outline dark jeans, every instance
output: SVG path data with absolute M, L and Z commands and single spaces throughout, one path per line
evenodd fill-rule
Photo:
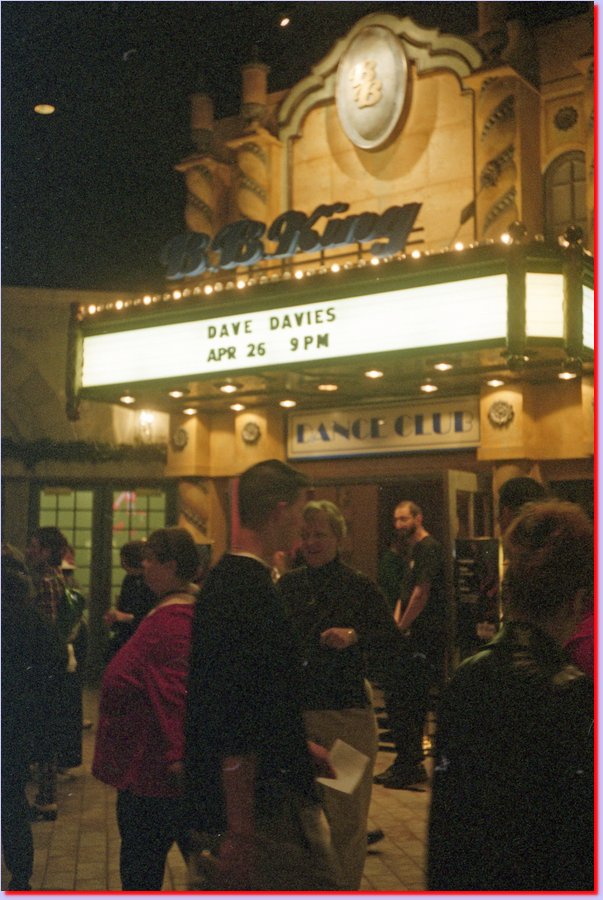
M 9 753 L 3 754 L 2 769 L 2 780 L 1 832 L 4 860 L 7 868 L 11 874 L 8 890 L 30 890 L 29 882 L 32 874 L 34 853 L 32 834 L 29 816 L 29 806 L 25 790 L 27 771 L 26 765 L 17 768 L 9 763 Z
M 117 802 L 117 820 L 121 838 L 120 871 L 123 891 L 161 891 L 167 855 L 173 843 L 177 843 L 185 859 L 188 857 L 190 845 L 183 801 L 179 799 L 142 797 L 127 791 L 118 791 Z
M 397 768 L 410 772 L 423 763 L 423 736 L 425 717 L 428 710 L 430 675 L 426 659 L 422 653 L 409 654 L 391 659 L 387 673 L 382 676 L 382 684 L 389 727 L 397 754 L 394 764 Z

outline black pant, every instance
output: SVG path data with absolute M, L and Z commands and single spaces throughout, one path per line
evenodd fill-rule
M 391 732 L 397 755 L 395 761 L 395 767 L 411 772 L 423 762 L 423 736 L 425 717 L 428 709 L 429 687 L 430 680 L 428 665 L 423 653 L 407 653 L 391 660 L 388 672 L 381 677 L 389 728 Z
M 183 800 L 173 798 L 151 798 L 138 796 L 128 791 L 118 791 L 117 802 L 117 820 L 121 838 L 120 871 L 123 890 L 161 891 L 167 855 L 173 843 L 177 843 L 186 860 L 189 852 L 189 840 Z
M 7 868 L 11 874 L 8 890 L 30 890 L 29 883 L 33 869 L 34 848 L 29 815 L 29 806 L 25 790 L 27 770 L 26 765 L 14 766 L 10 764 L 10 754 L 5 753 L 2 762 L 2 780 L 1 834 L 4 859 Z

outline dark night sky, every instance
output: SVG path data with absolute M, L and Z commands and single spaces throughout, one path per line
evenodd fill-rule
M 409 16 L 422 25 L 465 35 L 477 29 L 477 4 L 460 2 L 379 3 L 351 2 L 19 2 L 1 2 L 2 54 L 2 284 L 50 287 L 158 290 L 164 284 L 159 255 L 163 243 L 183 229 L 184 188 L 181 176 L 173 171 L 174 164 L 190 151 L 188 96 L 203 80 L 215 103 L 216 117 L 235 114 L 239 109 L 240 66 L 249 60 L 252 44 L 258 44 L 262 60 L 270 65 L 269 90 L 288 88 L 304 77 L 356 20 L 371 12 L 384 11 Z M 588 10 L 590 3 L 511 3 L 513 16 L 544 23 Z M 45 100 L 57 106 L 54 116 L 37 116 L 33 104 Z M 283 10 L 291 14 L 291 25 L 283 30 L 278 23 Z

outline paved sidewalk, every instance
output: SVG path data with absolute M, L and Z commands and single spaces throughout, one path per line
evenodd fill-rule
M 120 890 L 119 869 L 119 838 L 115 817 L 115 791 L 94 779 L 90 773 L 95 731 L 94 727 L 84 733 L 84 764 L 59 779 L 59 816 L 55 822 L 33 823 L 35 858 L 32 891 L 105 891 Z M 403 892 L 424 890 L 425 835 L 430 793 L 428 789 L 415 791 L 387 789 L 374 785 L 368 828 L 382 828 L 386 837 L 371 849 L 367 857 L 361 889 L 370 892 Z M 174 847 L 169 855 L 163 891 L 186 891 L 186 870 L 178 849 Z M 96 723 L 96 692 L 85 692 L 85 715 Z M 380 752 L 376 768 L 377 773 L 391 764 L 391 753 Z M 2 866 L 2 890 L 6 890 L 7 874 Z M 28 790 L 31 800 L 35 794 L 36 785 L 31 781 Z

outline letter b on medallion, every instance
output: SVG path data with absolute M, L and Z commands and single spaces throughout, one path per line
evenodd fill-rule
M 355 146 L 364 149 L 374 149 L 380 147 L 390 136 L 399 121 L 405 99 L 408 75 L 407 61 L 401 43 L 394 33 L 382 26 L 376 25 L 363 28 L 352 41 L 340 61 L 337 74 L 336 101 L 339 118 L 344 131 Z

